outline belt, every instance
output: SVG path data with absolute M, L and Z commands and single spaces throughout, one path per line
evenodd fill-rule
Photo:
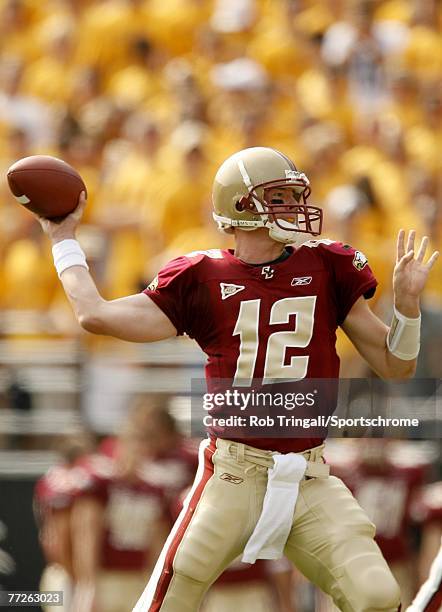
M 218 438 L 216 442 L 217 448 L 223 453 L 235 458 L 240 463 L 246 460 L 253 464 L 268 468 L 274 468 L 274 455 L 279 454 L 273 451 L 258 449 L 248 445 Z M 325 446 L 324 444 L 317 447 L 298 453 L 306 459 L 307 465 L 304 478 L 328 478 L 330 471 L 330 466 L 324 463 L 323 452 Z

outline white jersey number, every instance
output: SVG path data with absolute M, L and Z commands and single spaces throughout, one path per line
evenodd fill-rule
M 284 365 L 287 348 L 304 348 L 308 346 L 313 335 L 314 317 L 316 301 L 316 295 L 306 297 L 293 297 L 281 299 L 273 304 L 270 316 L 270 324 L 288 323 L 290 315 L 296 315 L 296 322 L 294 331 L 282 331 L 272 333 L 268 339 L 266 351 L 263 384 L 269 384 L 278 379 L 300 380 L 306 376 L 310 356 L 292 356 L 289 364 Z M 240 335 L 240 348 L 233 385 L 245 387 L 251 386 L 258 352 L 259 338 L 260 299 L 241 301 L 239 313 L 232 336 Z

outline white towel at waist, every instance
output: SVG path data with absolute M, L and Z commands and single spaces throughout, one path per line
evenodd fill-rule
M 303 455 L 292 453 L 278 454 L 273 455 L 274 466 L 268 469 L 268 481 L 262 511 L 254 530 L 245 547 L 242 558 L 243 563 L 255 563 L 256 559 L 280 559 L 283 555 L 283 551 L 291 529 L 299 488 L 299 483 L 303 479 L 307 466 L 307 462 Z

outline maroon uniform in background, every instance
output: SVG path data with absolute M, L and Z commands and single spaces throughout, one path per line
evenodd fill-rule
M 427 484 L 421 491 L 413 506 L 413 514 L 416 520 L 426 523 L 438 523 L 442 526 L 442 481 Z
M 402 601 L 404 607 L 410 604 L 418 586 L 416 567 L 416 552 L 413 546 L 412 529 L 415 522 L 412 513 L 412 507 L 419 489 L 426 480 L 431 467 L 431 453 L 427 456 L 421 444 L 417 445 L 407 442 L 375 439 L 377 440 L 359 440 L 357 444 L 341 441 L 326 445 L 326 459 L 331 465 L 331 472 L 343 480 L 376 527 L 376 535 L 375 539 L 391 569 L 401 587 Z
M 410 531 L 413 521 L 411 513 L 412 503 L 417 492 L 426 480 L 431 464 L 418 452 L 413 452 L 411 445 L 377 440 L 364 440 L 362 446 L 356 447 L 354 456 L 348 455 L 345 463 L 345 453 L 340 452 L 340 446 L 336 445 L 336 454 L 341 454 L 340 461 L 328 447 L 326 454 L 332 473 L 343 480 L 376 526 L 376 540 L 389 564 L 410 559 L 413 552 L 410 540 Z M 375 456 L 364 458 L 367 446 L 388 445 L 388 451 L 377 461 Z M 377 450 L 373 450 L 374 456 Z
M 63 465 L 55 465 L 48 470 L 37 482 L 35 487 L 34 496 L 35 509 L 39 518 L 43 518 L 48 512 L 68 509 L 71 505 L 79 488 L 83 487 L 88 480 L 88 476 L 82 467 L 75 467 Z
M 141 469 L 143 478 L 146 482 L 162 490 L 168 504 L 174 504 L 176 499 L 184 488 L 188 487 L 193 482 L 198 464 L 198 449 L 192 441 L 183 439 L 177 444 L 153 457 L 148 457 L 143 461 Z M 110 458 L 116 458 L 118 455 L 118 448 L 119 442 L 118 438 L 110 437 L 102 441 L 99 449 L 100 453 Z
M 69 525 L 69 514 L 74 500 L 79 491 L 89 484 L 89 475 L 80 465 L 73 466 L 60 464 L 52 467 L 37 481 L 34 492 L 34 506 L 36 517 L 41 529 L 40 536 L 47 561 L 63 565 L 67 570 L 71 572 L 71 535 Z M 57 529 L 63 529 L 63 534 L 53 532 L 53 524 L 49 519 L 57 513 Z
M 87 471 L 77 465 L 69 464 L 60 464 L 50 468 L 47 473 L 38 480 L 34 493 L 34 508 L 39 530 L 40 541 L 47 565 L 43 572 L 40 583 L 40 590 L 45 591 L 52 591 L 62 590 L 64 594 L 63 606 L 59 612 L 70 609 L 71 597 L 75 577 L 74 572 L 71 520 L 72 507 L 78 491 L 87 485 L 89 478 Z M 43 610 L 49 610 L 49 607 L 43 606 Z
M 164 492 L 144 479 L 141 472 L 134 481 L 121 478 L 116 471 L 115 462 L 111 459 L 96 455 L 83 462 L 82 466 L 87 471 L 89 478 L 76 494 L 77 499 L 84 496 L 89 496 L 99 501 L 105 509 L 103 537 L 101 551 L 100 568 L 106 570 L 142 570 L 156 560 L 150 556 L 149 543 L 155 532 L 157 521 L 167 516 L 167 507 Z
M 337 378 L 339 373 L 339 360 L 335 347 L 337 327 L 342 324 L 354 303 L 360 296 L 371 297 L 377 284 L 364 256 L 349 246 L 327 240 L 311 240 L 295 250 L 291 247 L 287 248 L 288 258 L 270 264 L 251 265 L 238 260 L 230 250 L 214 250 L 192 253 L 174 260 L 167 264 L 145 292 L 163 311 L 174 325 L 179 335 L 185 333 L 196 340 L 208 357 L 206 372 L 209 390 L 219 379 L 240 381 L 243 387 L 254 379 L 273 380 L 277 378 L 295 379 L 314 378 Z M 254 438 L 247 441 L 254 447 L 283 452 L 297 452 L 320 445 L 323 438 Z M 322 406 L 321 411 L 333 412 L 335 405 Z

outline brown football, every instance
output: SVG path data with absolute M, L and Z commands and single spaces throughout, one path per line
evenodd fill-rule
M 7 172 L 7 178 L 10 189 L 18 202 L 33 212 L 48 219 L 59 220 L 66 216 L 76 208 L 81 191 L 86 191 L 86 187 L 79 173 L 67 163 L 57 158 L 43 155 L 36 155 L 21 159 L 13 164 Z

